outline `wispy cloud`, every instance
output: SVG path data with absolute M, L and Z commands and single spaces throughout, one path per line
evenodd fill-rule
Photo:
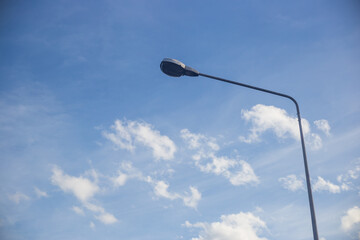
M 36 187 L 34 187 L 34 189 L 35 193 L 38 198 L 47 197 L 48 197 L 48 194 L 44 191 L 42 191 Z
M 111 179 L 115 187 L 116 186 L 121 186 L 125 184 L 126 180 L 130 179 L 134 179 L 150 184 L 153 188 L 154 194 L 158 197 L 165 198 L 171 200 L 181 199 L 183 201 L 184 205 L 192 208 L 196 209 L 198 204 L 201 199 L 201 194 L 198 189 L 192 186 L 189 187 L 191 193 L 187 192 L 182 194 L 174 192 L 170 192 L 169 189 L 170 185 L 162 180 L 156 180 L 152 178 L 154 177 L 144 175 L 141 171 L 137 169 L 129 162 L 122 162 L 118 171 L 119 175 L 116 177 Z
M 138 169 L 134 168 L 131 162 L 127 162 L 123 161 L 122 163 L 121 161 L 120 167 L 117 171 L 117 175 L 115 177 L 111 177 L 110 179 L 114 186 L 115 187 L 117 187 L 124 186 L 129 179 L 134 179 L 134 178 L 139 180 L 146 181 L 146 179 L 143 175 Z
M 198 237 L 192 238 L 194 240 L 240 240 L 244 239 L 253 240 L 264 240 L 268 239 L 264 237 L 260 237 L 262 231 L 267 229 L 265 222 L 250 212 L 247 213 L 241 212 L 237 214 L 222 215 L 219 222 L 198 222 L 193 224 L 187 221 L 185 222 L 184 226 L 191 228 L 200 228 L 201 230 Z
M 73 206 L 72 209 L 76 214 L 81 215 L 85 215 L 85 214 L 82 208 L 81 208 L 77 206 Z
M 117 222 L 118 220 L 111 214 L 107 212 L 106 212 L 104 208 L 98 205 L 93 204 L 88 202 L 86 202 L 85 204 L 84 202 L 84 207 L 93 212 L 98 214 L 95 218 L 102 222 L 102 223 L 107 224 L 112 224 Z
M 92 222 L 91 221 L 89 225 L 91 229 L 95 229 L 95 224 Z
M 294 192 L 298 190 L 304 190 L 304 185 L 302 179 L 297 178 L 297 176 L 293 174 L 285 177 L 279 178 L 279 182 L 281 183 L 284 188 Z
M 126 121 L 116 120 L 113 126 L 111 126 L 112 132 L 104 131 L 103 136 L 112 142 L 118 147 L 131 151 L 135 149 L 138 144 L 148 147 L 152 149 L 153 156 L 157 159 L 169 160 L 173 159 L 176 151 L 176 146 L 172 140 L 167 136 L 161 135 L 159 131 L 155 130 L 153 126 L 145 122 L 131 121 Z
M 91 180 L 83 176 L 77 177 L 71 176 L 64 173 L 59 167 L 55 166 L 53 169 L 53 173 L 51 179 L 52 183 L 57 186 L 66 193 L 71 193 L 82 203 L 83 207 L 97 214 L 95 217 L 97 219 L 105 224 L 112 224 L 118 221 L 112 214 L 105 211 L 104 207 L 90 203 L 96 193 L 97 193 L 101 190 L 97 183 L 98 175 L 95 170 L 89 171 L 86 173 L 94 179 Z M 73 207 L 73 211 L 79 214 L 84 214 L 83 209 L 77 207 Z
M 210 173 L 223 176 L 229 180 L 233 185 L 257 184 L 259 181 L 258 177 L 255 174 L 250 164 L 243 160 L 232 159 L 226 156 L 217 156 L 216 152 L 220 150 L 215 138 L 207 137 L 205 135 L 192 133 L 187 129 L 183 129 L 181 132 L 181 136 L 188 145 L 189 149 L 196 151 L 192 156 L 196 166 L 203 172 Z
M 20 192 L 16 192 L 15 194 L 8 195 L 8 197 L 9 199 L 17 204 L 19 204 L 21 202 L 30 200 L 30 197 L 25 194 Z
M 330 132 L 331 128 L 327 120 L 323 119 L 319 120 L 314 121 L 314 123 L 318 129 L 322 131 L 328 136 L 330 136 Z
M 287 112 L 283 109 L 273 106 L 269 106 L 258 104 L 251 108 L 251 110 L 242 110 L 242 118 L 251 123 L 250 133 L 248 137 L 240 136 L 239 138 L 241 142 L 249 143 L 260 142 L 261 140 L 260 136 L 267 131 L 273 131 L 278 138 L 292 138 L 296 140 L 300 139 L 299 127 L 297 117 L 293 117 L 289 116 Z M 302 123 L 303 131 L 305 138 L 308 144 L 314 149 L 318 149 L 322 147 L 322 140 L 319 135 L 311 132 L 309 122 L 305 119 L 301 119 Z M 321 123 L 323 123 L 327 120 L 321 120 Z
M 353 183 L 353 181 L 358 179 L 360 174 L 360 159 L 358 159 L 355 163 L 351 170 L 350 168 L 345 174 L 342 174 L 338 175 L 337 179 L 340 184 L 341 182 L 341 186 L 343 190 L 360 190 L 360 188 L 358 185 Z
M 353 188 L 349 187 L 353 185 L 349 182 L 346 183 L 338 177 L 338 181 L 342 184 L 338 185 L 326 180 L 322 177 L 318 176 L 316 180 L 314 182 L 313 180 L 312 188 L 314 192 L 327 192 L 335 194 L 340 193 L 343 191 L 348 191 L 352 189 Z M 285 177 L 279 178 L 279 182 L 281 183 L 284 188 L 294 192 L 298 190 L 305 190 L 303 180 L 293 174 L 292 174 Z M 343 176 L 345 175 L 340 175 Z

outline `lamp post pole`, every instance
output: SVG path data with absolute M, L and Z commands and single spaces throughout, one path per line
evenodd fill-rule
M 307 188 L 310 209 L 312 225 L 313 233 L 314 240 L 319 240 L 318 235 L 315 212 L 311 187 L 310 176 L 308 167 L 307 158 L 303 133 L 300 112 L 299 106 L 296 100 L 292 97 L 288 95 L 265 89 L 246 84 L 233 81 L 209 75 L 201 73 L 196 70 L 192 68 L 187 66 L 181 62 L 174 59 L 166 58 L 160 64 L 161 70 L 166 74 L 173 77 L 179 77 L 184 75 L 194 77 L 201 76 L 232 84 L 244 87 L 278 96 L 283 97 L 289 99 L 294 103 L 296 107 L 301 141 L 302 150 L 305 172 Z

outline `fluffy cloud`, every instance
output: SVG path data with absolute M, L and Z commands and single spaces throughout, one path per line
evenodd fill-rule
M 322 120 L 318 120 L 314 121 L 314 123 L 318 129 L 322 131 L 328 136 L 330 136 L 330 132 L 331 128 L 327 120 L 321 119 Z
M 93 182 L 88 179 L 81 176 L 79 177 L 75 177 L 64 174 L 62 170 L 58 167 L 54 167 L 53 170 L 53 174 L 51 178 L 51 180 L 53 184 L 58 186 L 65 192 L 69 193 L 73 193 L 80 201 L 85 202 L 89 200 L 91 198 L 100 190 L 98 186 L 95 182 Z
M 316 191 L 329 191 L 331 193 L 340 193 L 341 191 L 341 190 L 340 186 L 334 184 L 329 181 L 324 180 L 322 177 L 318 177 L 317 181 L 313 184 L 313 190 Z
M 297 117 L 290 117 L 285 110 L 273 106 L 269 106 L 258 104 L 251 108 L 251 110 L 242 110 L 242 118 L 249 122 L 251 122 L 252 126 L 248 137 L 240 136 L 240 141 L 247 143 L 259 142 L 261 134 L 269 130 L 273 131 L 278 138 L 292 138 L 298 140 L 300 139 L 299 127 Z M 309 123 L 306 119 L 302 119 L 302 123 L 303 131 L 305 138 L 308 144 L 314 149 L 318 149 L 322 147 L 322 141 L 319 135 L 312 133 L 311 132 Z M 326 120 L 322 120 L 321 119 L 322 123 Z
M 82 204 L 85 208 L 92 212 L 98 214 L 94 217 L 105 224 L 112 224 L 118 221 L 112 214 L 105 211 L 104 207 L 90 203 L 95 194 L 99 192 L 100 188 L 97 183 L 98 178 L 98 174 L 93 170 L 86 173 L 93 178 L 93 181 L 87 178 L 82 176 L 78 177 L 70 176 L 64 173 L 59 167 L 55 166 L 53 169 L 53 174 L 51 178 L 52 183 L 58 186 L 62 190 L 67 193 L 72 193 Z M 79 207 L 73 207 L 72 210 L 78 214 L 83 215 L 84 211 Z
M 15 192 L 17 193 L 8 196 L 10 200 L 16 203 L 17 204 L 18 204 L 23 201 L 27 201 L 30 200 L 30 197 L 29 197 L 23 193 L 19 192 Z
M 196 210 L 199 201 L 201 200 L 201 193 L 194 187 L 190 186 L 190 188 L 191 194 L 186 195 L 182 197 L 182 199 L 185 205 L 189 207 L 195 208 Z
M 112 181 L 115 187 L 117 187 L 125 185 L 125 184 L 128 179 L 128 175 L 120 171 L 118 171 L 118 176 L 117 176 L 113 178 L 112 177 Z
M 192 208 L 197 208 L 198 203 L 201 199 L 201 193 L 194 187 L 190 186 L 190 188 L 191 194 L 186 193 L 183 195 L 176 193 L 171 193 L 168 191 L 169 185 L 163 181 L 158 181 L 154 183 L 154 191 L 157 196 L 165 198 L 172 200 L 178 199 L 182 199 L 184 204 L 185 205 Z
M 178 194 L 169 193 L 168 191 L 169 185 L 163 181 L 159 181 L 155 184 L 154 191 L 157 196 L 158 196 L 166 198 L 173 200 L 180 197 L 179 196 Z
M 242 185 L 250 183 L 258 183 L 259 181 L 252 168 L 246 161 L 232 159 L 225 156 L 217 156 L 216 153 L 220 148 L 216 141 L 216 139 L 207 137 L 201 134 L 196 134 L 191 132 L 187 129 L 183 129 L 181 132 L 181 136 L 188 145 L 189 149 L 195 150 L 195 154 L 191 157 L 194 161 L 196 166 L 203 172 L 209 173 L 213 173 L 217 175 L 221 175 L 228 179 L 233 185 Z
M 355 226 L 353 225 L 358 225 L 360 222 L 360 209 L 358 206 L 354 206 L 354 207 L 348 210 L 346 214 L 346 215 L 341 218 L 341 227 L 343 230 L 348 232 L 349 231 Z M 360 231 L 359 234 L 360 236 Z
M 282 178 L 279 178 L 279 182 L 281 183 L 284 188 L 294 192 L 295 191 L 300 190 L 304 190 L 303 180 L 297 178 L 297 176 L 292 174 Z
M 221 221 L 209 223 L 205 222 L 200 222 L 192 224 L 187 221 L 185 224 L 186 227 L 198 228 L 202 229 L 201 230 L 198 237 L 191 239 L 194 240 L 240 240 L 244 239 L 251 240 L 266 240 L 266 238 L 258 236 L 262 233 L 262 229 L 266 229 L 266 223 L 259 218 L 255 216 L 251 213 L 245 213 L 241 212 L 237 214 L 223 215 L 221 217 Z
M 126 121 L 116 120 L 113 126 L 111 126 L 113 132 L 108 132 L 104 131 L 103 136 L 114 143 L 117 147 L 131 151 L 135 149 L 138 144 L 148 147 L 152 149 L 153 156 L 157 159 L 169 160 L 174 158 L 174 155 L 176 151 L 176 147 L 173 141 L 167 136 L 161 135 L 159 131 L 154 129 L 153 126 L 145 122 L 130 121 Z
M 112 214 L 104 212 L 105 213 L 103 213 L 96 217 L 98 220 L 105 224 L 112 224 L 117 222 L 117 220 Z
M 246 162 L 242 160 L 237 163 L 241 166 L 241 170 L 238 171 L 234 173 L 230 173 L 230 175 L 229 179 L 232 184 L 236 186 L 240 185 L 244 185 L 250 183 L 259 183 L 259 179 L 258 178 L 255 174 L 251 166 Z

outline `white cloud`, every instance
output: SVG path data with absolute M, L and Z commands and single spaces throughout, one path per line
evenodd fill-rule
M 112 214 L 108 213 L 104 212 L 106 213 L 103 213 L 96 217 L 99 220 L 103 223 L 106 224 L 112 224 L 117 222 L 118 221 Z
M 358 179 L 359 177 L 360 169 L 360 165 L 356 166 L 355 167 L 355 168 L 348 171 L 349 177 L 353 179 Z
M 344 183 L 342 183 L 341 186 L 341 190 L 345 191 L 349 191 L 351 188 L 348 184 Z
M 355 180 L 359 178 L 360 169 L 360 165 L 358 162 L 352 169 L 348 170 L 346 174 L 339 175 L 337 178 L 338 181 L 341 182 Z
M 23 201 L 27 201 L 30 200 L 30 197 L 29 197 L 23 193 L 19 192 L 15 192 L 17 193 L 8 196 L 10 200 L 16 203 L 17 204 L 18 204 Z
M 98 214 L 95 218 L 102 222 L 102 223 L 107 224 L 112 224 L 117 222 L 118 221 L 115 216 L 105 211 L 106 210 L 102 207 L 91 203 L 86 202 L 85 204 L 84 202 L 84 207 L 93 212 Z
M 152 149 L 153 156 L 157 159 L 169 160 L 174 158 L 174 155 L 176 151 L 176 146 L 172 140 L 168 137 L 160 134 L 159 130 L 155 130 L 153 126 L 145 122 L 127 121 L 116 120 L 114 125 L 110 127 L 114 131 L 110 132 L 103 131 L 103 136 L 113 142 L 117 146 L 123 149 L 131 151 L 135 149 L 137 144 L 143 145 Z
M 119 176 L 112 178 L 112 181 L 115 187 L 117 187 L 125 185 L 126 182 L 128 178 L 128 175 L 120 171 L 119 170 L 118 175 Z
M 358 225 L 360 222 L 360 209 L 358 206 L 354 206 L 354 207 L 348 210 L 346 214 L 346 215 L 341 218 L 341 227 L 343 230 L 348 232 L 349 231 L 355 226 L 353 225 Z M 359 234 L 360 236 L 360 231 Z
M 85 204 L 84 202 L 84 206 L 89 210 L 96 213 L 104 213 L 105 211 L 103 207 L 90 203 L 86 202 Z
M 235 160 L 227 158 L 228 157 L 218 157 L 213 154 L 209 154 L 208 157 L 212 159 L 212 161 L 207 163 L 203 165 L 199 163 L 198 164 L 199 168 L 204 172 L 211 172 L 216 174 L 217 175 L 223 174 L 229 176 L 230 174 L 228 170 L 228 169 L 233 167 L 238 164 L 237 163 Z
M 199 201 L 201 200 L 201 193 L 194 187 L 190 186 L 190 188 L 191 194 L 186 196 L 182 196 L 183 201 L 186 206 L 191 207 L 196 209 Z
M 165 198 L 172 200 L 179 199 L 183 200 L 184 205 L 196 209 L 198 204 L 201 199 L 201 193 L 194 187 L 190 186 L 190 190 L 191 194 L 187 193 L 183 194 L 173 193 L 168 192 L 169 185 L 163 181 L 158 181 L 154 183 L 154 192 L 157 196 Z
M 65 192 L 69 192 L 74 194 L 80 201 L 85 202 L 92 198 L 100 189 L 96 183 L 91 181 L 88 179 L 81 176 L 79 177 L 75 177 L 64 174 L 61 169 L 56 166 L 53 169 L 53 174 L 51 178 L 51 180 L 53 184 L 58 186 Z
M 117 176 L 113 177 L 110 178 L 111 182 L 113 183 L 114 187 L 119 187 L 125 185 L 127 181 L 131 179 L 135 179 L 147 182 L 148 181 L 147 177 L 144 177 L 142 173 L 138 169 L 134 168 L 131 162 L 124 162 L 126 161 L 122 162 L 118 171 Z
M 89 202 L 94 196 L 94 195 L 100 191 L 100 188 L 97 184 L 98 179 L 98 175 L 95 170 L 88 171 L 86 174 L 92 177 L 95 181 L 91 181 L 91 180 L 82 176 L 78 177 L 74 177 L 63 173 L 63 172 L 59 167 L 55 166 L 53 169 L 53 174 L 51 178 L 52 183 L 58 186 L 65 192 L 74 194 L 77 199 L 82 203 L 85 208 L 93 212 L 98 214 L 95 219 L 97 219 L 105 224 L 111 224 L 117 222 L 117 219 L 110 213 L 106 212 L 104 208 L 98 205 L 93 204 Z M 83 209 L 77 207 L 73 207 L 72 210 L 78 214 L 84 214 Z
M 314 150 L 318 150 L 318 149 L 322 148 L 322 141 L 321 137 L 317 134 L 313 133 L 311 133 L 306 136 L 305 135 L 305 140 L 308 145 L 309 143 L 310 148 Z
M 298 122 L 297 117 L 290 117 L 286 111 L 282 109 L 273 106 L 269 106 L 258 104 L 251 108 L 251 110 L 242 110 L 242 118 L 246 120 L 251 122 L 252 126 L 248 137 L 241 136 L 239 137 L 240 141 L 247 143 L 252 143 L 261 141 L 260 136 L 263 133 L 269 130 L 273 131 L 278 138 L 292 138 L 300 141 L 300 136 Z M 302 124 L 303 132 L 305 139 L 310 146 L 314 149 L 318 149 L 322 147 L 322 141 L 319 135 L 311 133 L 310 126 L 306 119 L 302 119 Z
M 284 188 L 294 192 L 298 190 L 304 190 L 303 180 L 297 178 L 297 176 L 292 174 L 282 178 L 279 178 L 279 182 L 283 184 L 282 185 Z
M 259 180 L 252 168 L 246 161 L 232 159 L 225 156 L 217 156 L 216 152 L 220 150 L 220 148 L 216 141 L 216 139 L 207 137 L 201 134 L 196 134 L 191 132 L 187 129 L 183 129 L 181 132 L 181 136 L 188 145 L 189 149 L 195 150 L 195 154 L 191 157 L 194 161 L 196 166 L 203 172 L 209 173 L 213 173 L 216 175 L 221 175 L 229 180 L 231 184 L 236 185 L 242 185 L 252 183 L 258 184 Z
M 154 191 L 157 196 L 163 197 L 168 199 L 173 200 L 180 197 L 178 194 L 173 194 L 168 192 L 169 185 L 163 181 L 159 181 L 155 184 Z
M 330 132 L 331 128 L 327 120 L 323 119 L 319 120 L 314 121 L 314 123 L 318 129 L 322 131 L 328 136 L 330 136 Z
M 318 177 L 317 181 L 313 184 L 313 190 L 316 191 L 329 191 L 331 193 L 340 193 L 341 191 L 341 190 L 340 186 L 334 184 L 329 181 L 324 180 L 322 177 Z
M 192 238 L 192 240 L 241 240 L 245 239 L 250 240 L 266 240 L 266 238 L 259 236 L 266 227 L 266 223 L 259 218 L 255 216 L 251 213 L 245 213 L 241 212 L 237 214 L 223 215 L 221 217 L 221 221 L 209 223 L 205 222 L 200 222 L 192 224 L 187 221 L 186 220 L 185 227 L 200 228 L 201 230 L 198 237 Z
M 38 198 L 44 197 L 48 197 L 48 194 L 44 191 L 39 190 L 37 187 L 34 187 L 34 190 Z
M 122 162 L 120 168 L 119 172 L 119 176 L 115 178 L 111 178 L 115 186 L 119 186 L 120 183 L 125 184 L 124 180 L 131 179 L 136 179 L 140 181 L 145 182 L 149 184 L 153 187 L 155 195 L 158 197 L 165 198 L 171 200 L 181 199 L 183 201 L 184 205 L 196 209 L 199 201 L 201 200 L 201 193 L 194 187 L 190 186 L 190 194 L 185 192 L 184 194 L 180 194 L 175 192 L 174 193 L 169 191 L 169 184 L 164 181 L 160 180 L 160 181 L 155 180 L 150 176 L 144 176 L 142 172 L 132 166 L 132 164 L 128 162 Z
M 360 161 L 358 160 L 357 159 L 354 166 L 344 174 L 338 175 L 337 180 L 341 185 L 341 189 L 345 191 L 352 190 L 359 190 L 360 188 L 357 183 L 356 185 L 353 181 L 358 179 L 359 178 L 360 168 Z
M 82 208 L 81 208 L 77 206 L 73 206 L 72 209 L 76 214 L 81 215 L 85 215 L 85 214 Z
M 246 162 L 242 160 L 239 163 L 240 166 L 241 164 L 241 170 L 240 170 L 235 173 L 230 173 L 230 175 L 229 179 L 232 184 L 236 186 L 240 185 L 244 185 L 250 183 L 259 183 L 259 179 L 258 178 L 255 174 L 251 166 Z
M 188 143 L 190 149 L 197 149 L 204 146 L 208 146 L 211 150 L 215 151 L 219 150 L 219 147 L 217 143 L 215 138 L 209 138 L 201 134 L 196 134 L 192 133 L 187 129 L 183 129 L 179 132 L 181 133 L 181 137 Z
M 95 229 L 95 224 L 92 222 L 90 222 L 89 226 L 91 227 L 89 228 Z

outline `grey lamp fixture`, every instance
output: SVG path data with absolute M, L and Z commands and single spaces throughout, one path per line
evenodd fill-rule
M 177 60 L 168 58 L 164 58 L 160 65 L 161 70 L 166 74 L 173 77 L 179 77 L 184 75 L 189 76 L 199 76 L 199 72 L 196 70 L 192 68 L 187 66 L 181 62 Z
M 179 77 L 184 75 L 193 77 L 197 76 L 201 76 L 236 85 L 260 91 L 279 96 L 290 99 L 294 103 L 296 107 L 299 127 L 303 157 L 304 162 L 305 172 L 307 187 L 309 202 L 311 217 L 313 233 L 314 240 L 319 240 L 318 235 L 316 220 L 315 212 L 312 194 L 309 172 L 306 153 L 305 147 L 305 143 L 302 128 L 300 112 L 298 104 L 294 98 L 288 95 L 265 89 L 229 80 L 201 73 L 194 69 L 177 60 L 168 58 L 164 58 L 160 65 L 161 70 L 166 74 L 173 77 Z

